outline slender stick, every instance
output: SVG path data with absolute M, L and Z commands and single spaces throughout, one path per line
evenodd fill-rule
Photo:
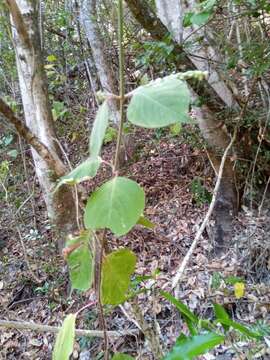
M 119 162 L 119 157 L 121 145 L 123 129 L 124 121 L 124 113 L 125 91 L 125 83 L 124 62 L 124 58 L 123 33 L 124 28 L 123 13 L 123 0 L 118 0 L 118 34 L 119 56 L 119 94 L 120 110 L 120 121 L 118 133 L 116 149 L 114 163 L 114 168 L 116 172 L 118 170 Z
M 214 209 L 215 204 L 218 192 L 222 178 L 224 167 L 226 160 L 228 154 L 237 136 L 237 132 L 239 125 L 241 121 L 245 116 L 250 98 L 253 93 L 254 87 L 257 81 L 257 77 L 254 77 L 250 92 L 248 95 L 239 115 L 237 123 L 235 127 L 233 135 L 230 142 L 226 148 L 223 155 L 217 176 L 217 179 L 213 193 L 213 197 L 206 215 L 195 237 L 191 246 L 178 269 L 172 281 L 172 289 L 175 289 L 175 296 L 178 297 L 179 293 L 179 282 L 194 251 L 211 216 Z
M 59 177 L 64 175 L 66 173 L 66 169 L 56 154 L 40 141 L 38 137 L 27 127 L 22 120 L 17 117 L 13 111 L 6 102 L 4 102 L 0 97 L 0 113 L 13 125 L 14 125 L 17 132 L 29 145 L 31 145 L 40 156 L 48 165 L 55 173 Z
M 97 291 L 98 304 L 99 314 L 99 318 L 100 324 L 103 330 L 104 346 L 104 360 L 108 360 L 109 358 L 109 346 L 107 326 L 106 320 L 104 315 L 104 311 L 102 302 L 101 285 L 101 270 L 103 258 L 104 246 L 106 242 L 106 230 L 103 230 L 103 233 L 100 239 L 99 244 L 97 244 L 97 287 L 96 291 Z
M 123 128 L 124 120 L 124 106 L 125 98 L 124 59 L 123 34 L 123 0 L 118 0 L 118 34 L 119 56 L 119 84 L 120 122 L 118 131 L 117 142 L 114 161 L 114 173 L 116 174 L 118 170 L 119 164 L 119 157 L 122 139 Z M 107 328 L 101 298 L 101 267 L 103 255 L 104 248 L 106 244 L 105 236 L 106 232 L 104 231 L 100 244 L 98 264 L 99 268 L 97 271 L 98 276 L 97 283 L 98 281 L 97 288 L 98 303 L 101 325 L 103 329 L 104 336 L 104 360 L 109 360 L 109 345 L 107 333 Z
M 59 333 L 60 327 L 46 325 L 23 321 L 18 321 L 0 320 L 0 328 L 7 328 L 19 330 L 29 330 L 38 332 L 43 333 L 41 332 Z M 104 338 L 104 332 L 100 330 L 92 330 L 76 329 L 75 332 L 76 336 L 80 336 L 95 337 Z M 107 333 L 108 337 L 118 337 L 134 335 L 138 335 L 138 329 L 132 329 L 129 331 L 108 331 Z
M 179 294 L 179 282 L 193 253 L 195 249 L 210 218 L 214 209 L 215 204 L 218 192 L 222 178 L 224 167 L 228 154 L 236 138 L 237 128 L 235 128 L 234 134 L 222 157 L 221 163 L 220 165 L 217 179 L 213 193 L 212 200 L 206 215 L 203 222 L 200 227 L 195 237 L 191 246 L 183 260 L 174 277 L 172 281 L 172 289 L 176 288 L 175 295 L 177 298 Z

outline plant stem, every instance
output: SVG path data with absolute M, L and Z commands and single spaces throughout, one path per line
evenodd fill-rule
M 98 254 L 98 258 L 97 267 L 98 265 L 97 272 L 97 278 L 98 276 L 97 283 L 97 295 L 98 299 L 99 317 L 100 324 L 103 330 L 104 336 L 104 360 L 109 360 L 109 345 L 107 333 L 107 327 L 106 320 L 104 315 L 104 311 L 102 303 L 101 294 L 101 271 L 103 256 L 104 247 L 106 240 L 105 238 L 106 234 L 106 230 L 104 230 L 102 236 L 100 240 Z
M 119 104 L 120 120 L 118 132 L 117 142 L 114 163 L 114 167 L 115 173 L 118 169 L 119 165 L 119 157 L 122 139 L 123 128 L 124 122 L 124 113 L 125 91 L 125 85 L 124 62 L 124 57 L 123 34 L 124 25 L 123 10 L 123 0 L 118 0 L 118 35 L 119 57 Z
M 123 38 L 123 0 L 118 0 L 118 33 L 119 55 L 119 104 L 120 120 L 118 132 L 116 149 L 114 161 L 114 173 L 117 173 L 119 165 L 119 157 L 122 139 L 123 126 L 124 122 L 124 113 L 125 91 L 124 55 Z M 98 277 L 97 281 L 98 285 L 97 293 L 98 297 L 98 304 L 101 324 L 104 332 L 104 360 L 109 360 L 109 346 L 107 332 L 106 322 L 102 303 L 101 298 L 101 270 L 103 254 L 104 248 L 106 244 L 105 233 L 105 229 L 100 244 L 98 264 L 99 268 L 97 272 L 98 272 Z

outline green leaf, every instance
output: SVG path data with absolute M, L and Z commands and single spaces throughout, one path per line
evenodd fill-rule
M 122 249 L 115 251 L 105 257 L 102 266 L 101 282 L 102 302 L 104 304 L 118 305 L 124 302 L 126 298 L 126 293 L 129 287 L 130 283 L 130 276 L 134 273 L 135 269 L 136 261 L 136 257 L 134 253 L 127 249 Z
M 194 14 L 194 12 L 189 12 L 185 13 L 183 20 L 183 25 L 184 27 L 188 27 L 192 25 L 191 19 Z
M 53 352 L 53 360 L 69 360 L 69 358 L 73 351 L 74 342 L 75 336 L 75 325 L 76 315 L 74 314 L 69 314 L 64 321 L 62 326 L 57 336 Z
M 217 0 L 207 0 L 203 2 L 200 5 L 201 8 L 205 11 L 212 11 L 217 2 Z
M 172 303 L 182 315 L 186 316 L 192 323 L 197 324 L 199 320 L 195 314 L 189 310 L 189 309 L 184 303 L 177 299 L 169 293 L 165 291 L 161 290 L 160 292 L 162 296 Z
M 193 25 L 197 25 L 200 26 L 206 24 L 212 14 L 212 12 L 208 11 L 204 11 L 202 12 L 193 14 L 190 19 L 190 21 Z
M 67 254 L 67 261 L 69 268 L 70 277 L 73 290 L 74 289 L 78 289 L 83 291 L 87 290 L 91 287 L 93 279 L 93 257 L 90 251 L 89 247 L 89 243 L 90 235 L 89 231 L 83 231 L 81 235 L 72 239 L 68 241 L 64 250 Z
M 99 167 L 101 163 L 101 159 L 97 157 L 93 158 L 94 157 L 89 158 L 79 165 L 68 174 L 60 178 L 56 188 L 56 190 L 61 186 L 64 184 L 74 185 L 86 180 L 87 180 L 96 176 Z
M 222 306 L 218 304 L 214 304 L 214 309 L 216 317 L 218 322 L 222 324 L 225 330 L 227 330 L 231 327 L 246 336 L 250 338 L 254 338 L 258 339 L 261 337 L 258 333 L 251 330 L 247 327 L 239 323 L 232 320 L 229 316 L 226 311 Z
M 51 62 L 55 62 L 57 59 L 57 58 L 54 54 L 50 54 L 52 55 L 47 56 L 47 61 Z
M 174 137 L 178 136 L 181 133 L 182 127 L 180 123 L 176 123 L 176 124 L 171 125 L 170 130 L 170 134 Z
M 115 235 L 120 236 L 125 234 L 136 224 L 144 209 L 145 201 L 145 197 L 143 189 L 134 181 L 123 177 L 116 177 L 101 186 L 101 187 L 92 194 L 88 200 L 85 210 L 84 218 L 85 228 L 98 229 L 109 228 Z
M 226 320 L 224 321 L 230 320 L 230 318 L 228 314 L 224 308 L 219 304 L 214 304 L 214 310 L 216 318 L 221 321 L 222 320 Z M 225 324 L 222 324 L 225 331 L 227 331 L 229 330 L 229 326 Z
M 145 227 L 150 229 L 154 229 L 156 225 L 157 224 L 152 223 L 150 220 L 143 216 L 141 216 L 137 222 L 138 225 L 141 225 Z
M 164 360 L 191 360 L 200 355 L 203 354 L 212 349 L 217 345 L 221 344 L 224 340 L 224 337 L 215 333 L 211 332 L 207 333 L 186 338 L 184 337 L 178 339 L 176 344 L 171 352 L 165 356 Z
M 90 140 L 89 150 L 91 156 L 95 157 L 99 155 L 101 149 L 108 124 L 109 120 L 109 107 L 107 101 L 104 101 L 103 103 L 98 110 L 93 126 L 91 133 Z
M 189 119 L 188 115 L 190 100 L 190 95 L 186 83 L 172 76 L 163 79 L 159 79 L 145 86 L 142 86 L 136 89 L 127 110 L 127 116 L 129 121 L 133 124 L 147 128 L 157 128 L 167 126 L 179 122 L 187 122 Z
M 120 353 L 115 353 L 112 359 L 113 360 L 134 360 L 134 358 L 126 354 Z
M 231 318 L 229 316 L 225 309 L 221 305 L 216 303 L 215 305 L 214 303 L 214 310 L 216 318 L 220 319 L 221 320 L 227 320 Z
M 118 131 L 114 128 L 110 126 L 109 126 L 106 131 L 104 137 L 103 143 L 106 144 L 110 143 L 117 139 L 117 137 Z

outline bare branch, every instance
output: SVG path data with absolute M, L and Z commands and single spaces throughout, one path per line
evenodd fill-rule
M 48 147 L 42 143 L 34 133 L 18 118 L 10 107 L 0 98 L 0 112 L 8 121 L 14 125 L 19 135 L 24 138 L 27 143 L 32 146 L 35 150 L 42 158 L 48 165 L 53 172 L 59 177 L 65 175 L 66 169 L 58 157 L 56 153 L 48 149 Z
M 45 325 L 22 321 L 18 321 L 0 320 L 0 327 L 19 330 L 29 330 L 38 332 L 42 333 L 43 332 L 58 333 L 60 329 L 59 327 Z M 95 337 L 103 338 L 104 332 L 100 330 L 90 330 L 77 329 L 75 332 L 76 336 L 80 336 Z M 109 337 L 120 337 L 134 335 L 132 336 L 138 335 L 138 329 L 130 329 L 132 330 L 120 331 L 108 331 L 107 333 Z

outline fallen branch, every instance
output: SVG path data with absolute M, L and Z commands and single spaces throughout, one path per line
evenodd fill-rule
M 0 327 L 19 330 L 29 330 L 37 332 L 43 332 L 58 333 L 61 327 L 51 326 L 22 321 L 18 321 L 0 320 Z M 75 332 L 76 336 L 97 337 L 104 338 L 104 331 L 98 330 L 90 330 L 76 329 Z M 107 333 L 108 337 L 114 337 L 133 336 L 138 335 L 139 331 L 136 329 L 130 329 L 132 330 L 120 331 L 108 331 Z
M 210 218 L 214 209 L 215 204 L 220 185 L 224 168 L 225 163 L 229 152 L 236 138 L 237 131 L 235 127 L 234 134 L 229 144 L 226 148 L 222 157 L 221 163 L 219 169 L 217 179 L 213 193 L 212 200 L 210 204 L 209 208 L 202 224 L 197 232 L 193 242 L 177 271 L 172 281 L 172 289 L 176 288 L 175 293 L 176 298 L 178 298 L 179 288 L 179 282 L 184 273 L 187 265 L 196 247 L 198 242 L 201 237 Z

